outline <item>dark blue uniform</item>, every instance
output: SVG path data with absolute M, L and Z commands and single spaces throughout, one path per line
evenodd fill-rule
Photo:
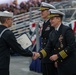
M 58 60 L 56 60 L 56 61 L 58 65 L 58 69 L 57 67 L 58 71 L 58 75 L 71 75 L 76 74 L 76 52 L 74 47 L 75 41 L 75 39 L 72 29 L 68 27 L 63 25 L 62 23 L 58 31 L 53 30 L 50 34 L 49 39 L 47 45 L 45 49 L 45 53 L 46 51 L 47 55 L 50 54 L 50 56 L 56 54 L 58 55 Z M 42 59 L 43 57 L 42 52 L 40 52 Z
M 20 45 L 20 44 L 17 43 L 16 38 L 15 38 L 13 33 L 9 30 L 6 30 L 2 35 L 0 39 L 0 75 L 9 75 L 9 70 L 10 56 L 10 48 L 13 48 L 11 49 L 19 53 L 24 56 L 32 56 L 33 55 L 32 52 L 27 50 L 27 51 L 23 49 Z M 0 26 L 0 34 L 6 27 L 2 25 L 1 25 Z
M 41 60 L 42 70 L 43 75 L 55 75 L 56 71 L 56 68 L 54 67 L 54 63 L 51 63 L 53 62 L 49 59 L 50 55 L 49 53 L 45 58 Z M 49 21 L 51 20 L 46 21 L 48 22 L 44 22 L 42 32 L 41 39 L 42 37 L 41 41 L 42 39 L 41 46 L 42 44 L 42 49 L 44 49 L 48 41 L 49 35 L 50 32 L 54 29 L 51 25 Z M 56 73 L 56 75 L 57 75 L 57 74 Z

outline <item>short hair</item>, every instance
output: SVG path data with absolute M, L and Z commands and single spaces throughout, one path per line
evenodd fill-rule
M 5 23 L 7 17 L 0 17 L 0 21 L 2 24 Z

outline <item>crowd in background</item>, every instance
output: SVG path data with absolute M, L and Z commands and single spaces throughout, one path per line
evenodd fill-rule
M 18 0 L 16 0 L 12 1 L 12 2 L 8 4 L 9 3 L 0 4 L 0 11 L 6 11 L 6 10 L 10 12 L 13 12 L 14 14 L 15 15 L 27 12 L 29 12 L 30 7 L 40 7 L 41 2 L 44 2 L 45 1 L 52 4 L 52 3 L 56 4 L 58 3 L 54 3 L 54 1 L 50 0 L 34 0 L 22 1 L 19 5 L 17 1 Z M 58 8 L 63 8 L 63 6 L 59 6 Z M 68 0 L 64 0 L 66 1 Z M 70 7 L 72 7 L 71 5 Z M 55 2 L 56 2 L 57 1 L 55 1 Z M 64 8 L 65 8 L 65 7 L 64 6 Z
M 5 11 L 6 10 L 14 13 L 14 15 L 20 14 L 26 12 L 28 12 L 31 6 L 32 7 L 40 7 L 40 3 L 44 1 L 47 1 L 49 4 L 51 1 L 52 0 L 29 0 L 26 2 L 27 1 L 23 1 L 19 4 L 18 5 L 17 0 L 12 1 L 9 5 L 8 3 L 2 4 L 0 4 L 0 11 Z M 53 2 L 54 1 L 52 1 L 52 2 Z
M 0 11 L 5 11 L 6 10 L 14 13 L 14 15 L 20 14 L 26 12 L 28 12 L 31 6 L 32 7 L 39 7 L 41 2 L 44 0 L 30 0 L 26 2 L 27 1 L 24 1 L 19 4 L 18 5 L 17 0 L 15 0 L 11 3 L 9 4 L 5 3 L 7 4 L 0 4 Z

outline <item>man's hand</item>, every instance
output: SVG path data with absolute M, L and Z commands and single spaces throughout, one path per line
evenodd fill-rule
M 33 56 L 32 59 L 35 60 L 39 57 L 40 57 L 40 54 L 37 52 L 33 52 Z
M 50 60 L 55 61 L 59 58 L 58 57 L 57 54 L 53 54 L 55 55 L 50 56 Z

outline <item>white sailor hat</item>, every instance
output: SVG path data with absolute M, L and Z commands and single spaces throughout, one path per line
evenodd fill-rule
M 50 15 L 49 13 L 49 18 L 56 17 L 58 16 L 63 17 L 65 14 L 62 12 L 58 10 L 54 9 L 49 9 Z
M 13 13 L 12 12 L 4 11 L 2 12 L 0 12 L 0 16 L 5 17 L 13 17 Z
M 42 2 L 40 8 L 41 12 L 43 10 L 55 9 L 56 8 L 52 5 L 48 3 Z

